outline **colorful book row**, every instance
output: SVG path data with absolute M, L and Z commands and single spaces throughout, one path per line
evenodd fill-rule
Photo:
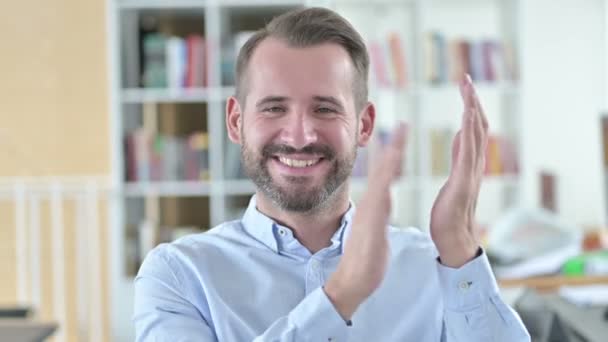
M 138 129 L 129 133 L 125 138 L 126 158 L 126 179 L 130 182 L 161 181 L 200 181 L 209 179 L 208 136 L 207 132 L 197 132 L 185 137 L 179 137 L 155 134 L 144 129 Z

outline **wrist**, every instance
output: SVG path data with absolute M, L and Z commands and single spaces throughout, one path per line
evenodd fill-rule
M 480 249 L 479 243 L 473 238 L 450 239 L 450 243 L 436 244 L 439 254 L 441 264 L 453 268 L 460 268 L 475 258 L 476 258 Z

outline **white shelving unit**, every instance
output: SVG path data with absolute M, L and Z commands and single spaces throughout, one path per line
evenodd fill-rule
M 112 184 L 117 195 L 112 208 L 111 260 L 112 319 L 113 341 L 133 341 L 133 329 L 131 324 L 133 275 L 127 272 L 126 261 L 129 249 L 128 228 L 149 215 L 159 215 L 159 202 L 164 198 L 188 199 L 204 198 L 208 204 L 208 228 L 238 216 L 246 200 L 255 190 L 250 180 L 225 178 L 230 163 L 224 124 L 225 98 L 234 93 L 234 86 L 222 80 L 221 63 L 226 58 L 224 44 L 238 31 L 259 28 L 273 16 L 298 6 L 326 6 L 336 10 L 350 20 L 366 39 L 385 34 L 387 30 L 397 30 L 404 40 L 409 83 L 404 89 L 378 88 L 370 82 L 370 97 L 378 106 L 377 128 L 389 128 L 398 120 L 405 120 L 410 126 L 411 135 L 405 169 L 406 176 L 393 188 L 394 206 L 392 222 L 401 226 L 428 227 L 430 209 L 437 192 L 445 179 L 431 173 L 429 133 L 433 127 L 448 125 L 457 131 L 462 108 L 457 87 L 452 84 L 435 86 L 424 83 L 421 71 L 424 65 L 422 35 L 430 30 L 441 30 L 447 34 L 461 35 L 466 38 L 478 38 L 481 32 L 497 39 L 508 38 L 518 43 L 518 0 L 492 1 L 470 0 L 454 1 L 424 0 L 340 1 L 150 0 L 108 0 L 109 56 L 112 73 L 110 77 L 112 148 Z M 171 104 L 196 107 L 200 112 L 200 124 L 209 134 L 210 181 L 166 181 L 139 183 L 126 181 L 124 137 L 127 132 L 141 126 L 158 127 L 159 113 L 154 109 L 148 114 L 158 104 Z M 199 33 L 204 35 L 208 45 L 208 87 L 188 89 L 157 89 L 139 87 L 139 18 L 150 15 L 183 18 L 200 22 Z M 520 129 L 520 91 L 516 82 L 478 83 L 480 96 L 490 114 L 491 125 L 517 142 Z M 481 220 L 488 221 L 496 218 L 496 214 L 516 201 L 519 195 L 520 177 L 516 175 L 490 176 L 483 185 L 478 211 Z M 352 194 L 355 201 L 365 190 L 365 180 L 355 179 L 352 185 Z

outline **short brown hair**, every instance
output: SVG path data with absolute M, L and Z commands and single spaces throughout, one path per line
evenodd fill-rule
M 274 37 L 282 40 L 292 47 L 307 47 L 325 43 L 335 43 L 341 45 L 348 53 L 357 71 L 353 81 L 353 90 L 357 112 L 366 104 L 368 95 L 368 86 L 369 58 L 365 44 L 361 36 L 348 21 L 332 10 L 312 7 L 293 10 L 285 13 L 271 20 L 264 28 L 259 30 L 244 44 L 238 55 L 236 67 L 236 97 L 243 105 L 246 97 L 246 74 L 249 61 L 256 47 L 267 37 Z

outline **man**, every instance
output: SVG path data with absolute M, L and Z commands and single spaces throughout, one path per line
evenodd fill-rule
M 135 322 L 138 341 L 446 341 L 450 342 L 529 341 L 529 336 L 518 317 L 499 297 L 497 285 L 473 228 L 476 202 L 483 173 L 488 124 L 469 77 L 459 84 L 464 105 L 461 129 L 454 141 L 453 166 L 448 180 L 437 197 L 431 215 L 430 237 L 413 229 L 399 231 L 388 226 L 391 182 L 399 175 L 406 142 L 405 126 L 396 127 L 391 143 L 384 148 L 369 177 L 368 189 L 356 210 L 349 200 L 349 179 L 358 147 L 366 146 L 372 134 L 376 115 L 374 105 L 367 101 L 368 54 L 360 36 L 342 17 L 326 9 L 311 8 L 292 11 L 274 19 L 243 46 L 237 61 L 237 92 L 227 102 L 226 123 L 230 140 L 241 145 L 243 166 L 257 189 L 242 220 L 225 223 L 206 232 L 156 247 L 146 258 L 135 281 Z

